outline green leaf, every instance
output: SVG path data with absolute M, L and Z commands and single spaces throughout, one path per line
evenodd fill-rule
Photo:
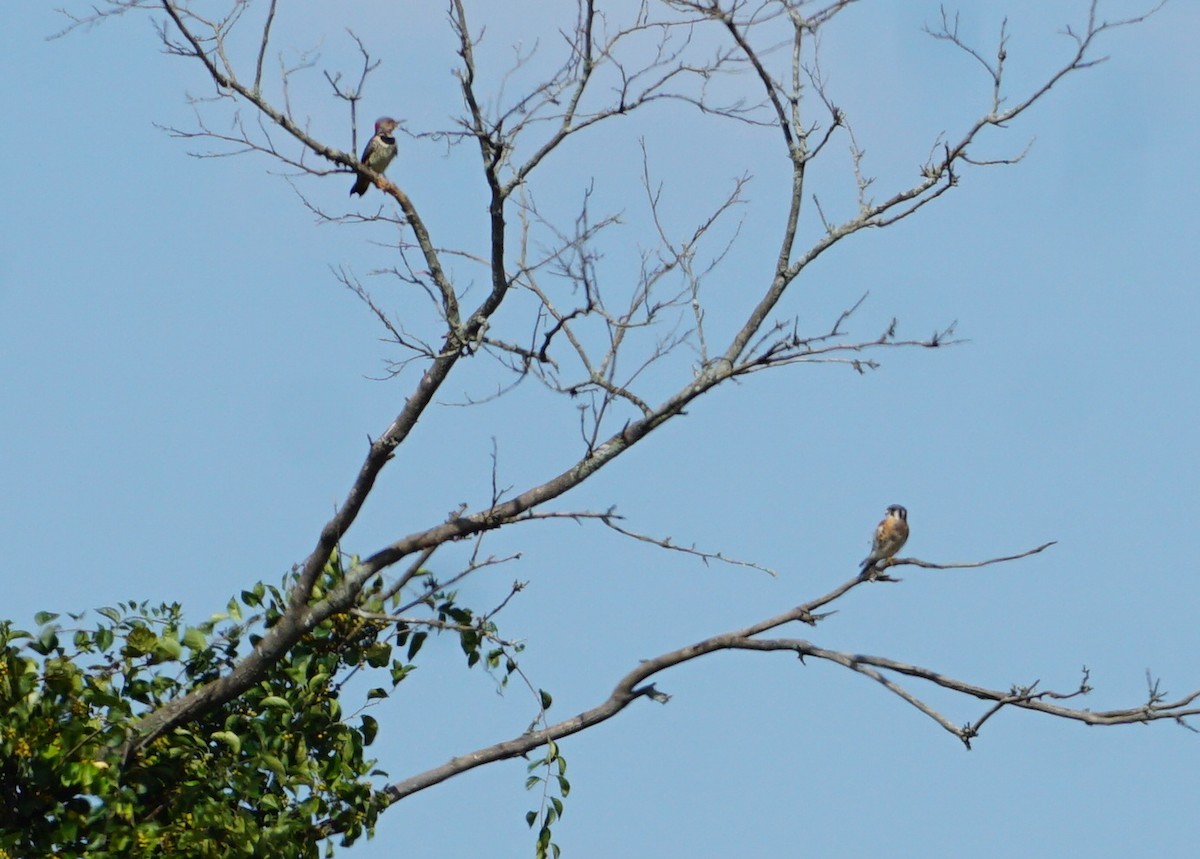
M 55 650 L 59 644 L 57 635 L 54 629 L 49 627 L 42 630 L 35 641 L 30 643 L 30 648 L 41 655 L 47 655 Z
M 39 611 L 34 616 L 34 622 L 40 626 L 48 623 L 59 617 L 59 612 Z
M 148 654 L 152 651 L 157 641 L 157 636 L 148 628 L 144 626 L 136 626 L 128 633 L 124 650 L 127 654 L 135 656 Z
M 539 689 L 539 695 L 542 709 L 547 710 L 551 707 L 553 699 L 549 693 L 544 690 Z
M 105 627 L 98 628 L 94 636 L 95 645 L 99 650 L 104 651 L 108 650 L 112 646 L 114 639 L 114 635 L 111 629 Z
M 427 632 L 422 631 L 414 633 L 409 643 L 407 655 L 407 659 L 411 661 L 419 651 L 424 642 L 428 636 Z
M 182 654 L 182 646 L 176 637 L 170 636 L 164 636 L 158 638 L 155 644 L 154 651 L 156 655 L 165 659 L 178 660 Z
M 365 657 L 369 665 L 374 668 L 380 668 L 387 664 L 390 658 L 392 648 L 387 642 L 379 641 L 368 646 L 365 651 Z
M 210 736 L 212 740 L 224 743 L 230 747 L 235 754 L 239 754 L 241 747 L 241 738 L 236 734 L 230 731 L 219 731 L 211 734 Z
M 194 627 L 190 627 L 185 631 L 183 639 L 183 644 L 190 649 L 196 651 L 204 649 L 208 644 L 207 636 L 200 630 Z
M 388 697 L 389 695 L 388 691 L 382 688 L 377 687 L 368 691 L 366 698 L 369 700 L 376 699 L 383 699 Z
M 116 609 L 109 607 L 103 607 L 98 609 L 97 608 L 97 613 L 115 623 L 121 622 L 121 613 Z
M 537 819 L 537 811 L 528 811 L 525 817 L 527 824 L 531 829 Z
M 259 702 L 260 706 L 265 708 L 276 709 L 291 712 L 293 706 L 285 699 L 278 696 L 267 696 Z
M 397 685 L 404 680 L 407 675 L 417 668 L 417 666 L 402 664 L 397 661 L 393 661 L 390 670 L 391 677 L 393 685 Z
M 374 740 L 378 731 L 378 723 L 376 719 L 368 715 L 361 716 L 362 724 L 363 746 L 369 746 Z
M 286 769 L 282 761 L 276 756 L 269 754 L 264 754 L 260 756 L 261 763 L 274 774 L 281 782 L 286 780 Z

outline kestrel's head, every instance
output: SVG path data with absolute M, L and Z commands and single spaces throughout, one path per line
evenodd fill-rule
M 390 117 L 380 117 L 375 123 L 375 133 L 380 135 L 387 136 L 391 135 L 398 125 L 398 121 Z
M 898 518 L 903 521 L 906 521 L 907 517 L 907 512 L 906 508 L 900 505 L 891 505 L 887 508 L 886 512 L 888 516 Z

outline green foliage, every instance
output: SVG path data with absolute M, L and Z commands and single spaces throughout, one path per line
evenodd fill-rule
M 418 596 L 406 604 L 376 582 L 360 596 L 358 612 L 334 616 L 318 624 L 244 695 L 159 738 L 126 761 L 119 752 L 140 717 L 226 674 L 285 612 L 293 575 L 276 587 L 259 583 L 228 602 L 224 612 L 194 626 L 186 623 L 180 605 L 127 602 L 96 610 L 96 620 L 86 624 L 83 616 L 38 612 L 34 632 L 17 629 L 0 621 L 0 857 L 58 856 L 106 859 L 254 857 L 309 859 L 334 853 L 333 837 L 344 846 L 371 832 L 384 803 L 373 780 L 387 776 L 363 753 L 380 732 L 377 719 L 359 711 L 388 696 L 417 667 L 412 663 L 432 633 L 455 635 L 468 667 L 481 666 L 503 687 L 516 672 L 521 645 L 501 641 L 489 616 L 477 616 L 426 572 L 416 582 Z M 335 551 L 314 589 L 314 601 L 344 578 L 343 558 Z M 539 857 L 559 849 L 549 841 L 549 827 L 561 813 L 561 800 L 555 795 L 543 816 L 537 849 Z M 559 793 L 566 796 L 565 766 L 554 745 L 541 765 L 558 767 Z M 352 688 L 359 705 L 348 713 L 342 705 Z M 389 610 L 421 612 L 418 618 L 388 614 Z M 550 695 L 536 693 L 544 715 Z
M 344 681 L 361 668 L 385 669 L 392 689 L 414 668 L 390 659 L 389 624 L 342 614 L 320 624 L 245 695 L 158 739 L 127 763 L 117 754 L 134 722 L 149 711 L 218 677 L 260 636 L 250 633 L 276 623 L 287 605 L 284 590 L 259 584 L 206 623 L 187 627 L 178 604 L 155 606 L 130 602 L 98 610 L 99 622 L 67 628 L 54 613 L 37 614 L 38 629 L 30 633 L 0 622 L 0 858 L 55 855 L 89 857 L 317 857 L 324 832 L 338 832 L 344 845 L 371 831 L 379 809 L 370 776 L 383 776 L 364 755 L 379 727 L 371 716 L 344 714 L 341 700 Z M 325 585 L 343 574 L 336 554 L 324 570 Z M 243 620 L 242 608 L 260 611 Z
M 529 763 L 526 768 L 530 774 L 526 780 L 526 790 L 532 790 L 539 785 L 543 787 L 540 808 L 526 813 L 526 823 L 531 828 L 538 826 L 538 835 L 535 844 L 535 859 L 559 858 L 560 847 L 551 840 L 553 824 L 562 817 L 564 806 L 563 799 L 569 795 L 571 785 L 566 777 L 567 762 L 560 752 L 558 744 L 552 740 L 547 743 L 544 756 Z M 544 709 L 550 708 L 551 696 L 543 690 L 537 690 Z M 533 774 L 540 770 L 542 775 Z

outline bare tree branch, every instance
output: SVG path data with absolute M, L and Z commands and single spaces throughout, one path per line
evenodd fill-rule
M 853 1 L 830 2 L 811 10 L 799 0 L 668 0 L 640 5 L 630 21 L 599 14 L 593 0 L 580 0 L 575 30 L 562 33 L 561 59 L 549 75 L 514 97 L 507 89 L 540 47 L 519 52 L 495 102 L 482 92 L 476 53 L 485 47 L 461 0 L 447 0 L 460 62 L 456 71 L 464 113 L 453 130 L 424 133 L 449 143 L 474 140 L 487 193 L 487 250 L 449 249 L 435 240 L 412 200 L 397 184 L 311 134 L 293 112 L 287 81 L 312 61 L 279 71 L 285 106 L 275 107 L 264 96 L 265 57 L 279 23 L 272 0 L 245 63 L 251 84 L 243 84 L 232 34 L 251 4 L 236 0 L 224 17 L 206 17 L 182 0 L 156 0 L 166 16 L 159 33 L 168 52 L 200 63 L 216 88 L 210 101 L 252 109 L 253 123 L 235 116 L 232 133 L 216 133 L 199 117 L 199 133 L 171 132 L 269 156 L 310 176 L 347 171 L 367 176 L 400 210 L 360 219 L 394 223 L 401 233 L 393 275 L 421 289 L 433 306 L 433 328 L 413 334 L 344 268 L 337 273 L 408 357 L 394 371 L 420 361 L 421 374 L 401 409 L 369 447 L 349 490 L 300 567 L 287 612 L 226 675 L 154 712 L 135 725 L 123 751 L 128 757 L 165 732 L 239 696 L 322 620 L 358 609 L 367 585 L 394 595 L 415 584 L 431 554 L 449 541 L 475 540 L 471 561 L 458 578 L 503 560 L 481 556 L 483 535 L 519 522 L 557 518 L 598 519 L 613 528 L 611 513 L 558 513 L 541 508 L 574 489 L 717 386 L 761 370 L 804 363 L 842 363 L 861 373 L 877 364 L 859 354 L 889 348 L 934 348 L 955 343 L 953 323 L 925 339 L 898 339 L 895 320 L 876 338 L 851 338 L 845 327 L 861 300 L 819 334 L 804 333 L 797 321 L 771 322 L 786 294 L 809 264 L 847 237 L 906 219 L 956 187 L 963 169 L 1015 163 L 1020 157 L 981 158 L 968 154 L 988 128 L 1003 128 L 1041 100 L 1065 76 L 1095 64 L 1094 43 L 1101 34 L 1146 18 L 1100 21 L 1093 1 L 1083 29 L 1065 29 L 1075 48 L 1067 60 L 1018 98 L 1006 93 L 1007 29 L 1002 25 L 995 61 L 965 43 L 947 14 L 932 36 L 966 51 L 992 79 L 991 104 L 954 137 L 937 139 L 916 178 L 877 201 L 851 121 L 836 105 L 820 65 L 818 33 Z M 745 299 L 727 342 L 713 344 L 705 323 L 705 283 L 725 258 L 739 228 L 722 237 L 718 228 L 745 198 L 750 178 L 738 168 L 730 190 L 677 239 L 659 210 L 664 197 L 643 156 L 641 177 L 658 244 L 642 251 L 640 276 L 613 288 L 599 265 L 598 237 L 620 227 L 620 214 L 592 215 L 587 191 L 573 228 L 556 227 L 539 213 L 530 184 L 575 135 L 663 102 L 691 105 L 707 117 L 778 128 L 790 171 L 790 197 L 781 216 L 778 252 L 767 278 L 739 271 L 734 279 Z M 580 400 L 581 451 L 547 480 L 509 492 L 493 485 L 491 498 L 391 541 L 349 567 L 341 581 L 314 599 L 314 585 L 399 445 L 405 442 L 460 360 L 481 355 L 497 360 L 519 380 L 533 375 L 554 392 Z M 861 583 L 857 579 L 787 614 L 650 659 L 622 680 L 608 701 L 563 723 L 510 740 L 394 786 L 387 794 L 391 801 L 485 762 L 515 755 L 609 718 L 639 697 L 664 698 L 647 680 L 666 668 L 718 649 L 783 649 L 836 662 L 866 674 L 944 726 L 949 724 L 886 673 L 914 676 L 1004 706 L 1074 714 L 1047 692 L 994 692 L 899 663 L 826 651 L 804 641 L 762 639 L 761 633 L 790 621 L 817 622 L 815 611 Z M 816 207 L 823 233 L 806 249 L 799 247 L 807 173 L 845 131 L 858 210 L 846 218 Z M 363 42 L 352 34 L 363 58 L 357 86 L 343 86 L 338 73 L 324 73 L 334 98 L 349 102 L 353 140 L 359 98 L 374 64 Z M 443 259 L 487 271 L 486 292 L 473 309 L 460 307 L 464 291 Z M 702 359 L 663 390 L 647 383 L 650 367 L 663 367 L 682 345 Z M 1174 706 L 1159 702 L 1111 717 L 1147 720 L 1190 715 L 1191 697 Z M 718 100 L 708 83 L 744 72 L 756 96 Z M 68 30 L 151 4 L 113 0 L 92 15 L 73 19 Z M 910 558 L 893 562 L 939 569 L 981 566 L 1040 553 L 1050 543 L 1019 555 L 976 563 L 939 565 Z M 707 559 L 752 565 L 616 528 L 631 537 Z M 528 326 L 512 335 L 499 311 L 512 306 L 528 312 Z M 409 564 L 396 582 L 381 585 L 383 574 L 401 561 Z M 701 30 L 722 39 L 715 50 L 699 47 Z M 313 167 L 313 156 L 333 166 Z
M 790 651 L 803 658 L 820 658 L 872 678 L 959 739 L 968 747 L 984 723 L 1004 707 L 1023 709 L 1093 725 L 1135 724 L 1168 719 L 1180 722 L 1188 716 L 1200 715 L 1200 689 L 1174 701 L 1163 701 L 1154 684 L 1145 706 L 1104 711 L 1071 708 L 1054 703 L 1091 692 L 1086 673 L 1080 687 L 1069 692 L 1035 691 L 1036 684 L 1004 690 L 991 689 L 954 678 L 939 671 L 886 658 L 828 650 L 801 639 L 760 637 L 764 632 L 792 622 L 815 623 L 828 614 L 817 614 L 817 609 L 824 608 L 866 581 L 858 577 L 848 580 L 829 593 L 782 614 L 735 631 L 717 635 L 643 661 L 620 680 L 608 698 L 596 706 L 539 731 L 526 733 L 455 758 L 444 764 L 391 785 L 379 793 L 382 807 L 481 765 L 526 754 L 549 741 L 555 741 L 608 720 L 640 698 L 664 701 L 669 697 L 649 681 L 663 671 L 719 650 Z M 993 704 L 974 722 L 959 727 L 886 674 L 897 674 L 919 680 Z M 1042 546 L 1018 555 L 965 565 L 977 566 L 1025 557 L 1047 548 Z
M 719 552 L 705 552 L 697 549 L 693 546 L 681 546 L 674 543 L 670 537 L 659 538 L 635 532 L 615 524 L 618 517 L 606 515 L 600 520 L 610 529 L 630 538 L 666 549 L 679 552 L 700 558 L 706 565 L 710 561 L 716 561 L 730 565 L 746 567 L 762 571 L 773 577 L 777 577 L 777 573 L 773 569 L 751 562 L 730 558 Z
M 938 564 L 914 558 L 891 558 L 885 566 L 912 565 L 930 569 L 959 569 L 976 568 L 1009 561 L 1021 559 L 1041 552 L 1057 543 L 1057 541 L 1049 541 L 1037 547 L 1018 554 L 990 559 L 985 561 Z

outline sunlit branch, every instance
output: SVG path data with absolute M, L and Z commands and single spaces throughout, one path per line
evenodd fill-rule
M 576 488 L 718 386 L 761 369 L 806 362 L 843 362 L 860 372 L 876 364 L 859 353 L 888 348 L 934 348 L 953 343 L 951 325 L 925 340 L 897 340 L 895 321 L 876 339 L 850 338 L 841 327 L 854 308 L 843 313 L 828 332 L 812 335 L 771 319 L 786 292 L 809 264 L 846 237 L 908 218 L 958 185 L 961 169 L 1018 162 L 967 154 L 987 128 L 1002 128 L 1040 100 L 1063 76 L 1103 61 L 1091 55 L 1097 35 L 1145 18 L 1100 23 L 1093 2 L 1084 30 L 1066 29 L 1076 53 L 1015 101 L 1003 93 L 1007 32 L 1003 28 L 995 62 L 966 47 L 993 79 L 992 105 L 954 138 L 938 139 L 916 180 L 876 202 L 868 195 L 874 184 L 847 116 L 836 107 L 820 69 L 815 33 L 851 2 L 834 2 L 804 14 L 805 4 L 783 0 L 762 3 L 670 0 L 655 8 L 673 13 L 657 19 L 645 5 L 634 21 L 607 31 L 590 0 L 583 0 L 575 31 L 565 35 L 565 55 L 550 78 L 511 99 L 506 91 L 534 53 L 522 50 L 501 86 L 502 107 L 483 91 L 476 55 L 482 36 L 470 28 L 463 0 L 449 0 L 464 114 L 453 139 L 475 141 L 487 190 L 486 252 L 452 251 L 435 242 L 412 201 L 402 189 L 349 154 L 321 143 L 294 119 L 283 69 L 284 108 L 263 97 L 264 58 L 278 22 L 272 0 L 249 60 L 251 85 L 243 84 L 232 57 L 230 33 L 250 4 L 238 2 L 224 18 L 203 19 L 186 3 L 158 0 L 167 17 L 160 33 L 168 52 L 200 62 L 218 90 L 215 99 L 253 106 L 258 132 L 235 117 L 234 134 L 214 134 L 201 120 L 201 137 L 270 156 L 313 175 L 325 172 L 305 164 L 306 155 L 370 178 L 399 208 L 400 215 L 384 215 L 413 238 L 423 262 L 410 266 L 401 241 L 396 276 L 423 289 L 437 310 L 433 336 L 410 333 L 344 269 L 337 277 L 361 298 L 395 344 L 423 363 L 423 373 L 384 432 L 370 443 L 357 476 L 301 566 L 286 614 L 259 639 L 252 653 L 215 681 L 163 707 L 136 725 L 123 751 L 127 757 L 174 727 L 237 698 L 309 631 L 330 617 L 361 608 L 362 589 L 397 564 L 409 564 L 390 594 L 415 583 L 431 553 L 448 542 L 474 540 L 473 562 L 450 582 L 500 560 L 478 557 L 483 535 L 517 523 L 555 518 L 602 518 L 605 514 L 547 512 L 540 508 Z M 642 253 L 642 270 L 620 292 L 599 269 L 596 239 L 618 216 L 591 218 L 586 197 L 573 229 L 549 229 L 550 247 L 534 252 L 533 226 L 546 227 L 527 186 L 565 141 L 582 131 L 668 99 L 693 104 L 711 118 L 766 121 L 780 129 L 790 172 L 790 196 L 780 217 L 778 248 L 769 273 L 739 272 L 735 279 L 744 302 L 728 342 L 709 347 L 701 282 L 729 252 L 730 242 L 721 242 L 710 266 L 694 265 L 714 227 L 740 201 L 748 180 L 741 167 L 732 191 L 676 239 L 658 210 L 663 197 L 644 162 L 643 181 L 659 244 Z M 579 416 L 583 451 L 541 483 L 493 494 L 478 510 L 463 507 L 431 525 L 427 521 L 355 563 L 316 600 L 314 585 L 399 445 L 405 442 L 460 360 L 482 353 L 568 397 L 586 397 Z M 621 681 L 609 701 L 572 719 L 485 750 L 478 763 L 509 757 L 608 718 L 637 698 L 663 699 L 648 679 L 664 669 L 718 649 L 766 649 L 760 634 L 782 623 L 819 621 L 816 611 L 860 584 L 857 579 L 785 615 L 649 660 Z M 850 145 L 858 211 L 840 221 L 836 212 L 818 211 L 825 230 L 806 250 L 797 248 L 807 172 L 844 128 Z M 668 395 L 645 393 L 647 371 L 682 346 L 695 348 L 702 358 Z M 451 252 L 488 270 L 486 295 L 467 314 L 442 259 Z M 761 109 L 708 102 L 708 79 L 746 70 Z M 537 303 L 526 332 L 503 336 L 497 312 L 513 290 Z M 372 63 L 362 42 L 356 38 L 364 61 L 359 84 L 348 88 L 327 74 L 335 97 L 349 101 L 356 128 L 356 105 Z M 1049 693 L 999 694 L 984 690 L 995 705 L 1033 709 L 1049 706 Z M 701 62 L 691 56 L 701 26 L 722 35 L 722 48 Z M 647 34 L 657 38 L 650 56 L 639 64 L 620 52 Z M 940 569 L 999 563 L 1040 552 L 1046 545 L 1021 555 L 977 563 L 940 565 L 907 558 L 894 562 Z M 729 559 L 625 531 L 629 536 L 709 560 Z M 419 776 L 420 786 L 397 788 L 392 799 L 464 770 L 459 764 L 437 777 Z M 800 102 L 815 91 L 816 105 L 825 129 L 804 117 Z M 279 128 L 299 145 L 300 158 L 279 150 Z M 602 65 L 616 84 L 606 95 L 595 91 Z M 955 27 L 944 17 L 942 39 L 964 49 Z M 781 52 L 792 68 L 777 79 L 770 66 Z M 904 671 L 859 659 L 853 670 Z M 889 679 L 886 687 L 920 709 L 920 702 Z M 573 297 L 562 298 L 551 277 L 567 282 Z M 123 13 L 144 4 L 119 2 L 113 8 Z M 510 229 L 514 205 L 520 230 Z
M 1179 720 L 1200 712 L 1190 705 L 1200 697 L 1200 690 L 1172 703 L 1152 699 L 1143 707 L 1097 712 L 1069 708 L 1050 702 L 1066 699 L 1086 691 L 1086 684 L 1069 693 L 999 690 L 990 689 L 953 678 L 938 671 L 885 658 L 823 649 L 805 640 L 762 638 L 763 633 L 792 622 L 815 624 L 830 614 L 817 612 L 869 581 L 856 576 L 827 593 L 786 612 L 735 631 L 714 636 L 643 661 L 620 681 L 610 696 L 601 704 L 539 731 L 530 732 L 455 758 L 442 765 L 389 786 L 380 795 L 380 805 L 386 805 L 476 767 L 527 753 L 550 741 L 555 741 L 608 720 L 640 698 L 664 701 L 670 697 L 648 681 L 665 670 L 720 650 L 792 651 L 799 656 L 823 659 L 871 677 L 967 744 L 996 709 L 995 705 L 973 724 L 959 728 L 918 697 L 885 675 L 887 671 L 926 681 L 1000 706 L 1031 710 L 1093 724 L 1123 724 L 1168 719 Z M 1044 545 L 1017 555 L 983 561 L 979 565 L 1023 558 L 1046 549 Z

